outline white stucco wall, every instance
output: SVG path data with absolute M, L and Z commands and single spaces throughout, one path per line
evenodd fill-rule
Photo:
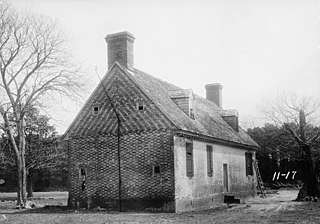
M 255 187 L 254 178 L 250 176 L 246 176 L 245 157 L 247 150 L 216 144 L 212 144 L 193 140 L 193 151 L 194 173 L 193 177 L 187 177 L 186 172 L 186 140 L 185 138 L 174 136 L 174 154 L 175 166 L 174 170 L 175 178 L 175 190 L 176 212 L 214 207 L 218 204 L 223 202 L 223 196 L 226 194 L 232 194 L 242 199 L 249 196 L 254 196 L 256 192 Z M 212 177 L 208 176 L 207 171 L 207 155 L 206 146 L 211 144 L 213 148 L 213 173 Z M 223 164 L 228 164 L 228 174 L 229 192 L 224 192 L 223 187 Z

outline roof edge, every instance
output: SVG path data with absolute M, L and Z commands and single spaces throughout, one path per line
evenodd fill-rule
M 117 62 L 115 62 L 105 74 L 102 79 L 99 76 L 99 82 L 97 86 L 96 86 L 94 90 L 90 95 L 89 97 L 83 105 L 71 123 L 68 127 L 66 131 L 64 133 L 61 138 L 64 140 L 68 140 L 64 138 L 69 138 L 69 132 L 71 128 L 75 123 L 78 119 L 81 113 L 86 106 L 90 101 L 94 95 L 97 91 L 100 86 L 105 79 L 107 78 L 111 71 L 116 65 L 121 68 Z
M 261 148 L 256 146 L 250 145 L 248 145 L 231 141 L 225 140 L 226 139 L 221 139 L 205 135 L 199 134 L 193 132 L 182 130 L 175 130 L 174 133 L 176 135 L 188 136 L 192 138 L 204 140 L 209 142 L 220 143 L 218 144 L 234 147 L 239 147 L 243 149 L 247 149 L 255 151 L 256 151 Z

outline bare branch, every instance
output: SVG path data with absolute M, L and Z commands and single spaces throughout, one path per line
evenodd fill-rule
M 284 126 L 290 135 L 296 140 L 298 144 L 309 144 L 315 141 L 313 140 L 319 138 L 316 136 L 310 137 L 314 129 L 314 125 L 316 121 L 316 116 L 319 111 L 320 105 L 320 101 L 315 99 L 312 97 L 300 97 L 295 94 L 288 94 L 284 92 L 281 94 L 279 94 L 272 99 L 264 100 L 264 104 L 261 108 L 261 110 L 267 120 L 271 121 L 278 127 Z
M 47 18 L 33 15 L 28 13 L 23 13 L 13 8 L 10 4 L 5 2 L 0 5 L 0 113 L 3 120 L 4 124 L 1 128 L 5 131 L 11 142 L 12 148 L 17 158 L 19 169 L 19 184 L 18 188 L 21 189 L 25 186 L 25 149 L 26 138 L 25 131 L 25 124 L 26 114 L 33 106 L 42 106 L 41 101 L 46 101 L 48 96 L 55 96 L 57 94 L 73 98 L 79 97 L 84 85 L 82 75 L 79 71 L 79 67 L 73 64 L 63 36 L 57 27 L 55 22 Z M 39 154 L 40 157 L 35 156 L 34 159 L 45 160 Z M 17 194 L 24 195 L 23 191 Z M 53 157 L 49 157 L 45 159 L 53 159 Z

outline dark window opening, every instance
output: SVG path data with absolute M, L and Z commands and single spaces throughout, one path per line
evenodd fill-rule
M 208 176 L 213 176 L 213 154 L 212 156 L 213 152 L 212 154 L 213 149 L 212 151 L 212 147 L 211 145 L 207 145 L 207 170 Z
M 144 111 L 145 110 L 145 106 L 143 102 L 137 102 L 137 105 L 136 106 L 138 111 Z
M 86 174 L 87 176 L 86 171 L 86 169 L 84 168 L 80 168 L 79 172 L 81 184 L 81 189 L 84 190 L 85 190 L 86 186 Z
M 193 162 L 193 145 L 191 141 L 191 143 L 187 142 L 186 145 L 186 173 L 188 177 L 192 177 L 194 173 Z
M 153 167 L 153 173 L 154 175 L 162 173 L 161 172 L 160 165 L 156 165 L 154 166 Z
M 84 168 L 81 168 L 80 171 L 80 175 L 82 176 L 86 176 L 86 172 Z
M 100 110 L 99 106 L 94 106 L 93 109 L 93 114 L 95 115 L 99 114 L 99 108 Z
M 246 176 L 253 175 L 253 162 L 252 153 L 245 153 L 246 170 Z

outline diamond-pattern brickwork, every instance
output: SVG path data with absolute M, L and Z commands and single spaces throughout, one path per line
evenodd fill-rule
M 168 130 L 173 130 L 173 125 L 155 104 L 128 75 L 116 67 L 102 82 L 84 106 L 69 130 L 69 175 L 70 182 L 69 205 L 73 207 L 87 207 L 100 206 L 118 209 L 119 203 L 119 197 L 124 201 L 147 201 L 145 207 L 154 206 L 148 202 L 157 201 L 156 207 L 173 202 L 174 198 L 173 153 L 173 133 Z M 118 113 L 121 122 L 120 131 L 120 177 L 119 174 L 118 139 L 117 132 L 118 124 L 115 113 L 106 94 L 108 94 Z M 153 174 L 154 165 L 160 165 L 161 174 Z M 137 102 L 141 102 L 145 105 L 144 110 L 138 111 Z M 85 169 L 86 173 L 85 182 L 80 173 L 80 169 Z M 99 114 L 93 113 L 93 106 L 99 106 Z M 119 182 L 121 178 L 121 189 L 119 192 Z
M 171 132 L 151 132 L 149 133 L 135 133 L 126 135 L 120 137 L 120 161 L 121 170 L 119 178 L 119 166 L 117 140 L 117 136 L 99 136 L 95 138 L 74 138 L 69 141 L 69 158 L 72 158 L 70 162 L 70 176 L 71 184 L 69 194 L 69 199 L 70 205 L 74 207 L 78 206 L 82 207 L 101 206 L 117 209 L 119 196 L 119 179 L 121 178 L 121 189 L 120 196 L 122 200 L 142 200 L 140 201 L 160 200 L 164 203 L 172 202 L 174 199 L 174 173 L 172 141 L 173 137 Z M 84 189 L 82 188 L 83 180 L 80 174 L 80 168 L 85 168 L 87 176 Z M 161 169 L 160 174 L 153 174 L 153 167 L 156 165 L 160 165 Z
M 116 116 L 108 99 L 108 95 L 115 108 L 119 115 L 121 122 L 121 133 L 124 134 L 135 132 L 140 132 L 158 130 L 166 130 L 173 127 L 172 123 L 167 118 L 145 92 L 123 71 L 116 66 L 99 85 L 90 98 L 86 103 L 75 120 L 68 132 L 69 136 L 92 136 L 108 134 L 112 133 L 116 135 L 118 126 Z M 144 111 L 139 111 L 137 108 L 137 102 L 143 102 L 145 106 Z M 99 106 L 99 113 L 96 115 L 93 114 L 93 106 Z

